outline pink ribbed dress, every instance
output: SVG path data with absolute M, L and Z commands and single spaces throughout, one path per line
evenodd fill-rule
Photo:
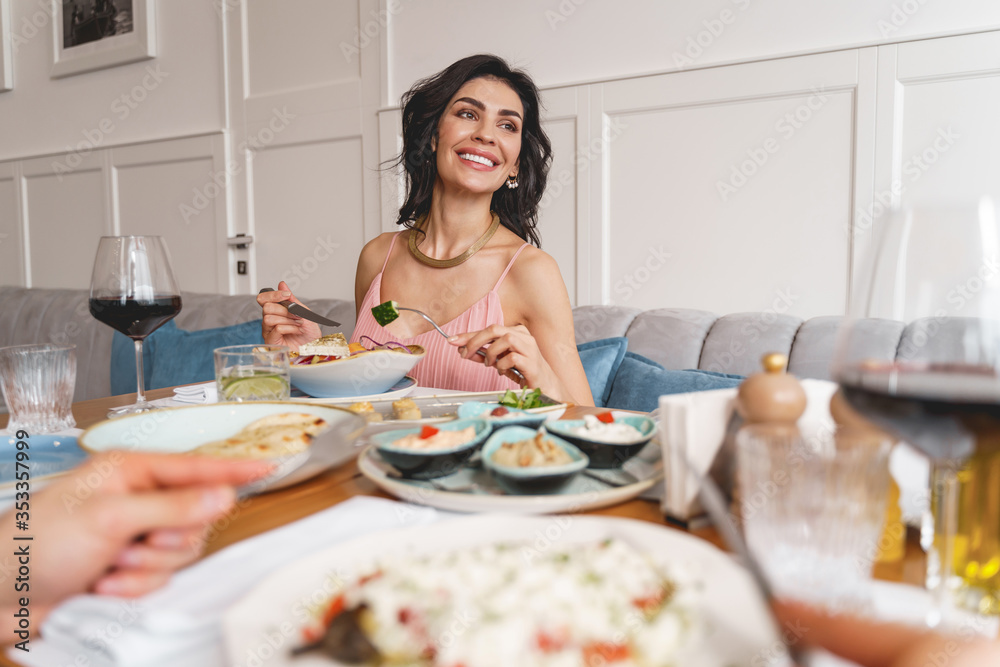
M 409 374 L 423 387 L 428 387 L 469 391 L 490 391 L 520 388 L 517 383 L 498 374 L 496 370 L 477 361 L 463 359 L 455 346 L 451 345 L 437 330 L 432 330 L 411 338 L 397 338 L 375 321 L 370 309 L 383 302 L 381 295 L 381 280 L 396 240 L 402 232 L 398 232 L 392 239 L 382 270 L 373 280 L 362 302 L 357 323 L 350 342 L 358 342 L 363 335 L 382 343 L 393 341 L 403 344 L 418 344 L 426 350 L 426 355 Z M 449 336 L 481 330 L 493 324 L 504 325 L 504 320 L 498 290 L 517 257 L 529 244 L 525 243 L 516 252 L 492 289 L 463 313 L 447 323 L 437 323 Z

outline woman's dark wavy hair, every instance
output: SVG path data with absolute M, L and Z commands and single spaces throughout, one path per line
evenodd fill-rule
M 437 175 L 435 154 L 431 147 L 441 117 L 451 99 L 466 82 L 480 77 L 504 81 L 519 95 L 524 111 L 521 136 L 522 140 L 516 190 L 503 186 L 493 194 L 491 207 L 498 215 L 502 224 L 523 239 L 539 247 L 540 242 L 536 229 L 539 202 L 544 191 L 551 158 L 551 143 L 540 125 L 540 106 L 538 88 L 524 71 L 512 69 L 502 58 L 486 54 L 467 57 L 454 63 L 440 73 L 417 82 L 401 99 L 402 113 L 403 151 L 392 166 L 403 165 L 406 176 L 406 199 L 399 211 L 397 224 L 412 228 L 416 220 L 429 212 L 433 189 Z

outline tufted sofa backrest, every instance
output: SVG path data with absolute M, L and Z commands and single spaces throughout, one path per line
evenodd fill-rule
M 815 317 L 807 320 L 771 311 L 731 314 L 720 317 L 708 311 L 664 308 L 645 311 L 611 306 L 584 306 L 573 309 L 577 344 L 611 336 L 626 336 L 629 340 L 628 350 L 654 360 L 669 369 L 696 369 L 743 375 L 759 371 L 761 357 L 768 352 L 781 352 L 789 355 L 789 371 L 799 377 L 829 380 L 836 333 L 842 316 Z M 866 320 L 863 343 L 873 358 L 894 358 L 904 336 L 902 323 L 888 320 Z
M 775 350 L 790 355 L 789 371 L 803 378 L 830 379 L 830 365 L 839 317 L 817 317 L 806 320 L 769 311 L 718 316 L 707 311 L 669 308 L 646 310 L 616 306 L 583 306 L 573 309 L 577 343 L 625 335 L 629 340 L 629 350 L 654 360 L 671 369 L 698 369 L 746 375 L 758 370 L 761 355 Z M 78 373 L 74 401 L 110 396 L 110 365 L 112 330 L 89 315 L 87 290 L 27 288 L 0 286 L 0 346 L 45 342 L 77 344 Z M 962 322 L 956 317 L 940 324 L 930 323 L 934 335 L 928 337 L 928 326 L 910 325 L 905 332 L 901 323 L 887 320 L 868 320 L 862 343 L 876 359 L 899 355 L 917 359 L 933 358 L 964 333 Z M 236 324 L 261 318 L 260 310 L 252 295 L 222 295 L 183 293 L 183 307 L 175 322 L 181 329 L 198 330 Z M 355 319 L 354 303 L 346 300 L 310 300 L 309 306 L 318 312 L 343 323 L 345 332 L 353 330 Z

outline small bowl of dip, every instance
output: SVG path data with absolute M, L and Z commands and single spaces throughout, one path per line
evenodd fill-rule
M 579 448 L 590 460 L 589 468 L 617 468 L 644 448 L 656 433 L 656 424 L 651 418 L 641 415 L 629 415 L 609 412 L 598 415 L 587 415 L 582 420 L 560 420 L 547 422 L 544 428 Z
M 559 437 L 546 432 L 519 426 L 508 426 L 495 431 L 483 447 L 481 456 L 483 465 L 504 489 L 512 493 L 526 495 L 556 493 L 589 464 L 588 457 L 576 447 Z
M 459 419 L 453 421 L 418 427 L 387 431 L 372 435 L 369 440 L 376 448 L 382 459 L 398 470 L 404 477 L 416 479 L 430 479 L 444 476 L 457 472 L 480 447 L 491 431 L 491 425 L 484 419 Z

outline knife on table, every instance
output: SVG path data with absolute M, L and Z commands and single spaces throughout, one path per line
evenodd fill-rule
M 278 302 L 285 307 L 292 314 L 325 326 L 336 327 L 341 327 L 340 323 L 324 317 L 308 309 L 301 305 L 288 300 Z M 259 293 L 275 291 L 273 288 L 262 288 Z

